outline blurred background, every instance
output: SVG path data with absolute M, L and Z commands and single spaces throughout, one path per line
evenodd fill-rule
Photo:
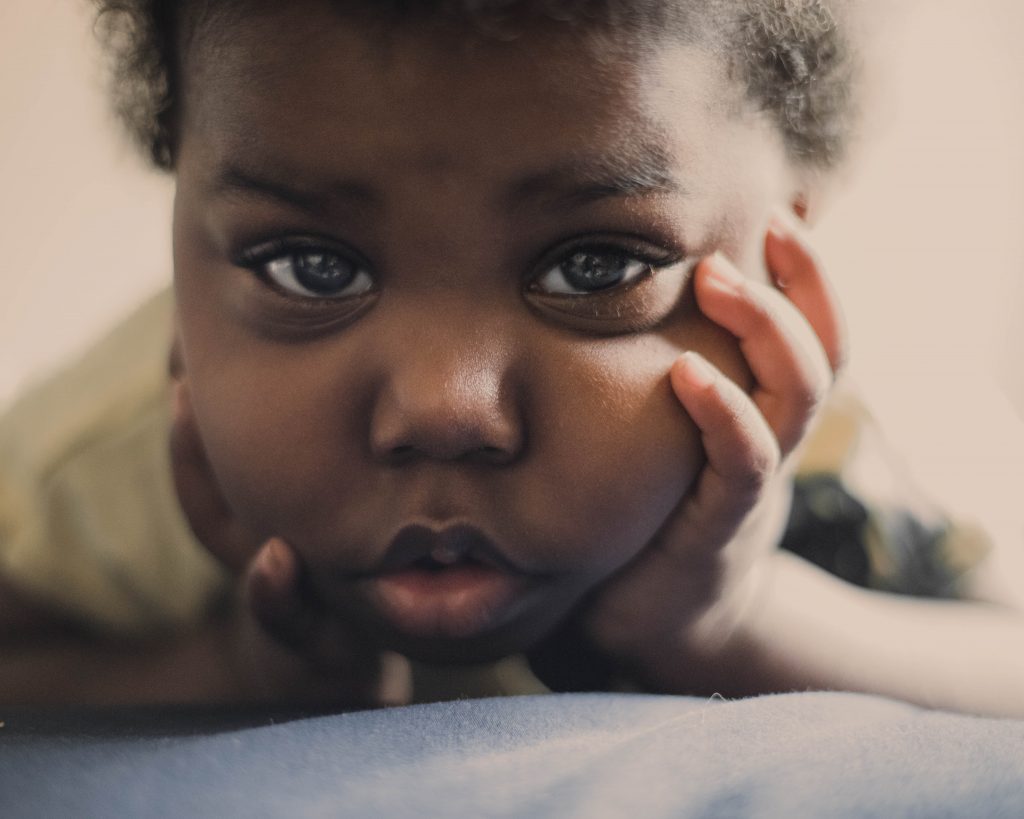
M 1024 400 L 1024 107 L 1024 4 L 1018 0 L 864 0 L 870 89 L 861 146 L 817 228 L 818 245 L 843 296 L 853 340 L 852 376 L 914 471 L 973 512 L 984 515 L 1021 504 Z M 3 238 L 0 273 L 0 406 L 75 352 L 138 302 L 169 281 L 171 180 L 147 169 L 122 136 L 107 109 L 101 60 L 92 38 L 89 0 L 1 0 L 0 15 L 0 226 Z

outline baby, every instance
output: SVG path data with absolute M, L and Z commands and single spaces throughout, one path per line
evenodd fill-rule
M 843 10 L 808 0 L 423 1 L 124 0 L 98 3 L 121 54 L 122 109 L 156 164 L 176 175 L 171 416 L 123 413 L 118 446 L 139 453 L 116 504 L 134 555 L 158 578 L 182 577 L 178 557 L 149 545 L 173 541 L 179 515 L 227 572 L 202 564 L 195 585 L 229 593 L 193 596 L 174 629 L 138 627 L 132 641 L 99 638 L 47 589 L 74 582 L 75 569 L 20 573 L 16 547 L 0 543 L 0 632 L 11 646 L 0 663 L 0 700 L 314 702 L 369 706 L 477 694 L 599 687 L 725 696 L 811 688 L 856 690 L 972 712 L 1024 714 L 1024 618 L 1010 606 L 903 598 L 856 587 L 781 549 L 796 466 L 846 355 L 839 308 L 805 234 L 850 133 L 853 60 Z M 61 483 L 50 495 L 74 506 L 75 487 Z M 131 571 L 115 565 L 118 588 L 132 587 Z M 963 596 L 982 598 L 981 584 L 963 583 Z M 132 429 L 163 430 L 160 447 L 150 439 Z M 74 519 L 87 529 L 98 518 L 88 509 Z M 49 539 L 56 555 L 76 534 Z M 172 457 L 161 460 L 169 426 Z

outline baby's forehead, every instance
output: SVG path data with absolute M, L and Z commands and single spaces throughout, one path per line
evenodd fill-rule
M 328 0 L 296 0 L 287 4 L 249 2 L 243 1 L 222 13 L 196 18 L 183 42 L 181 57 L 186 69 L 196 66 L 221 73 L 228 69 L 223 58 L 241 52 L 248 56 L 249 68 L 260 69 L 259 51 L 286 52 L 293 59 L 306 59 L 325 38 L 344 33 L 350 51 L 355 51 L 367 70 L 388 66 L 410 71 L 423 68 L 426 55 L 444 54 L 452 65 L 471 66 L 499 53 L 542 62 L 551 70 L 619 71 L 624 63 L 643 63 L 652 52 L 671 44 L 695 44 L 702 41 L 695 30 L 678 21 L 669 29 L 649 24 L 649 17 L 639 14 L 629 18 L 629 24 L 610 29 L 607 15 L 564 17 L 540 14 L 494 18 L 484 12 L 497 6 L 510 9 L 535 7 L 536 3 L 471 3 L 452 3 L 464 9 L 461 15 L 428 12 L 440 3 L 415 4 L 418 13 L 386 13 L 397 3 L 333 3 Z M 457 77 L 461 83 L 474 81 L 472 74 Z M 360 63 L 350 62 L 350 69 L 358 74 Z M 336 51 L 335 56 L 342 59 L 352 55 Z
M 700 46 L 667 39 L 643 50 L 609 42 L 603 35 L 585 36 L 563 25 L 532 30 L 511 41 L 473 35 L 468 41 L 458 28 L 426 29 L 409 27 L 381 32 L 322 9 L 319 20 L 298 8 L 281 8 L 237 21 L 245 32 L 199 59 L 184 123 L 184 140 L 198 132 L 224 156 L 251 155 L 250 165 L 266 164 L 259 154 L 291 158 L 316 157 L 385 174 L 418 173 L 433 166 L 441 177 L 464 166 L 492 170 L 515 158 L 522 173 L 521 189 L 529 189 L 538 178 L 562 176 L 569 165 L 575 179 L 648 188 L 663 186 L 680 157 L 698 157 L 729 143 L 743 93 L 716 54 Z M 285 169 L 284 175 L 302 177 L 295 169 Z
M 323 31 L 296 57 L 292 41 L 272 36 L 281 18 L 265 22 L 264 35 L 241 39 L 221 51 L 197 103 L 201 114 L 185 117 L 178 168 L 179 191 L 188 190 L 197 209 L 277 220 L 282 210 L 311 217 L 318 231 L 341 225 L 379 253 L 429 249 L 432 258 L 449 258 L 483 249 L 484 243 L 532 253 L 553 239 L 554 225 L 562 232 L 606 230 L 644 234 L 656 217 L 666 235 L 685 222 L 687 243 L 700 248 L 736 213 L 768 169 L 784 165 L 784 152 L 774 131 L 760 120 L 750 123 L 722 101 L 729 81 L 715 57 L 694 46 L 678 44 L 615 61 L 590 59 L 554 40 L 525 49 L 522 42 L 495 42 L 471 53 L 445 51 L 412 31 L 397 46 L 406 57 L 380 60 L 367 53 L 371 46 L 345 27 Z M 577 75 L 566 72 L 577 60 L 585 63 Z
M 376 34 L 374 58 L 394 53 L 394 34 L 406 30 L 458 31 L 457 48 L 500 40 L 528 52 L 538 31 L 568 31 L 567 54 L 578 52 L 582 41 L 595 41 L 603 33 L 606 53 L 642 53 L 667 40 L 700 44 L 717 54 L 750 103 L 772 119 L 794 159 L 817 170 L 828 169 L 842 159 L 856 107 L 852 90 L 856 63 L 848 34 L 852 28 L 846 0 L 822 0 L 766 3 L 756 0 L 484 0 L 294 0 L 286 4 L 273 0 L 94 0 L 98 10 L 97 29 L 111 56 L 114 103 L 132 136 L 160 169 L 175 170 L 184 111 L 206 84 L 196 79 L 197 67 L 211 69 L 214 77 L 228 70 L 218 58 L 222 51 L 251 35 L 249 21 L 291 11 L 273 33 L 277 38 L 290 43 L 292 54 L 301 55 L 327 17 L 350 19 Z M 261 80 L 248 65 L 252 83 Z M 603 61 L 598 51 L 592 67 Z
M 672 94 L 696 116 L 698 109 L 739 109 L 744 90 L 719 54 L 705 45 L 666 36 L 615 35 L 595 26 L 581 28 L 545 18 L 519 30 L 513 39 L 480 32 L 463 21 L 414 26 L 409 21 L 385 27 L 336 12 L 330 4 L 312 2 L 266 7 L 259 12 L 220 19 L 219 25 L 231 28 L 231 36 L 196 37 L 186 67 L 183 89 L 192 111 L 204 103 L 206 117 L 223 119 L 246 106 L 280 116 L 282 103 L 299 131 L 317 113 L 345 115 L 354 123 L 364 113 L 368 88 L 382 104 L 402 106 L 427 121 L 433 119 L 422 101 L 444 96 L 448 114 L 461 104 L 466 121 L 485 116 L 500 116 L 501 105 L 529 114 L 546 107 L 548 115 L 561 101 L 581 115 L 598 115 L 607 122 L 620 118 L 619 130 L 650 129 L 654 96 Z

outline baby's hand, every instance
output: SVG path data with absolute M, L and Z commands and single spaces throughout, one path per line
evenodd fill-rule
M 238 597 L 231 620 L 226 624 L 223 659 L 235 684 L 234 696 L 240 700 L 330 706 L 366 707 L 402 703 L 408 699 L 407 672 L 403 658 L 371 649 L 338 615 L 328 611 L 305 592 L 301 564 L 294 550 L 280 538 L 271 538 L 262 544 L 235 518 L 221 494 L 208 463 L 194 421 L 185 384 L 178 377 L 172 353 L 172 377 L 174 381 L 174 408 L 171 439 L 172 466 L 180 504 L 197 538 L 212 553 L 241 577 Z
M 707 461 L 693 488 L 653 542 L 636 560 L 599 589 L 569 629 L 635 681 L 657 690 L 692 691 L 720 687 L 723 670 L 715 666 L 729 639 L 755 605 L 769 555 L 777 548 L 786 522 L 790 496 L 789 457 L 801 442 L 831 387 L 845 355 L 842 322 L 837 301 L 805 239 L 789 221 L 776 220 L 765 241 L 766 259 L 778 288 L 745 279 L 722 255 L 706 258 L 695 271 L 696 299 L 703 314 L 736 336 L 756 383 L 750 396 L 697 353 L 685 353 L 674 365 L 669 376 L 674 392 L 700 431 Z
M 357 636 L 344 620 L 302 593 L 301 568 L 297 555 L 282 539 L 274 538 L 265 543 L 248 568 L 244 581 L 243 603 L 238 610 L 236 660 L 243 684 L 258 700 L 356 707 L 375 707 L 407 703 L 411 695 L 407 662 L 396 654 L 377 651 Z

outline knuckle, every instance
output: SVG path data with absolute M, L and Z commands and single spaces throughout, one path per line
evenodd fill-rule
M 758 292 L 757 288 L 750 286 L 750 283 L 745 283 L 744 290 L 748 307 L 748 324 L 751 331 L 757 335 L 776 327 L 780 322 L 779 307 L 769 295 Z
M 828 375 L 818 372 L 798 389 L 793 397 L 795 414 L 802 422 L 806 422 L 816 415 L 829 396 L 833 384 L 830 370 Z
M 782 459 L 780 445 L 774 436 L 770 436 L 763 444 L 755 450 L 751 473 L 756 476 L 757 485 L 762 488 L 768 483 L 778 470 Z
M 759 498 L 770 483 L 778 469 L 781 461 L 781 451 L 778 443 L 772 438 L 752 448 L 747 453 L 743 467 L 736 475 L 734 483 L 737 497 L 752 500 Z
M 848 367 L 850 355 L 849 345 L 844 332 L 841 332 L 834 349 L 831 352 L 830 360 L 833 378 L 833 380 L 843 373 Z

